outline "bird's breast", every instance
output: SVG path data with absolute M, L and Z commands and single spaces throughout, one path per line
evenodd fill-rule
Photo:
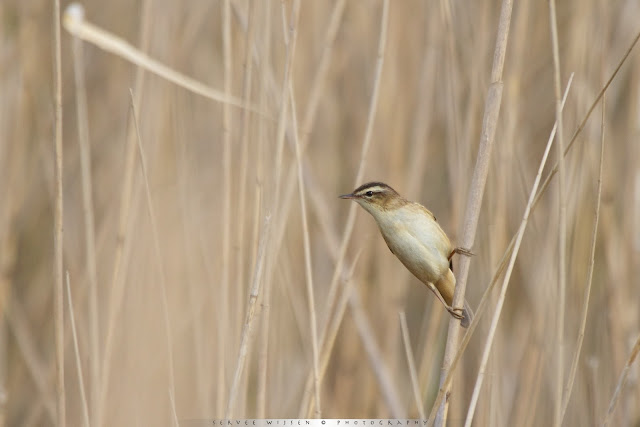
M 379 222 L 381 232 L 389 248 L 410 271 L 421 281 L 435 283 L 449 269 L 448 256 L 450 252 L 450 244 L 448 239 L 435 221 L 428 217 L 416 217 L 397 215 L 394 221 Z

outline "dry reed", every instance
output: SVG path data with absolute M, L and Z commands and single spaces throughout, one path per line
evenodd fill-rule
M 445 397 L 450 403 L 446 425 L 615 425 L 636 425 L 640 419 L 637 352 L 640 291 L 637 284 L 640 204 L 638 129 L 640 11 L 632 0 L 557 3 L 553 20 L 549 2 L 515 2 L 506 46 L 506 15 L 495 2 L 433 2 L 265 1 L 84 3 L 86 19 L 68 15 L 60 21 L 57 2 L 0 1 L 0 92 L 0 304 L 3 308 L 0 422 L 6 425 L 173 425 L 225 417 L 309 417 L 342 418 L 429 417 L 430 426 Z M 459 290 L 476 310 L 475 320 L 460 340 L 448 333 L 449 318 L 430 293 L 393 258 L 370 217 L 336 197 L 372 180 L 381 180 L 431 209 L 456 246 L 472 245 L 476 258 L 454 258 Z M 565 131 L 555 159 L 538 172 L 548 136 L 560 118 Z M 560 116 L 558 91 L 560 72 L 574 76 Z M 607 107 L 598 121 L 592 115 L 606 93 Z M 477 157 L 487 175 L 474 178 Z M 566 287 L 557 287 L 561 266 Z M 64 270 L 69 276 L 64 303 Z M 55 37 L 61 22 L 67 31 Z

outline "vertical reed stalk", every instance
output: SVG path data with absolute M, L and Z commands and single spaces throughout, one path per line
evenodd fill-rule
M 469 192 L 462 236 L 462 247 L 473 248 L 490 162 L 501 105 L 503 84 L 502 77 L 511 20 L 513 0 L 503 0 L 500 15 L 490 84 L 486 100 L 478 155 Z M 442 386 L 457 351 L 460 326 L 458 319 L 450 319 L 449 328 L 440 382 Z M 452 306 L 457 307 L 463 306 L 470 263 L 470 257 L 461 257 L 459 264 L 459 268 Z M 446 426 L 450 389 L 445 389 L 446 398 L 440 406 L 435 426 L 442 427 Z
M 95 417 L 99 400 L 99 375 L 100 360 L 99 339 L 100 335 L 99 328 L 97 269 L 95 249 L 95 233 L 91 168 L 91 154 L 86 89 L 84 70 L 84 56 L 82 42 L 79 38 L 73 36 L 72 45 L 77 113 L 78 138 L 80 155 L 83 210 L 85 233 L 85 252 L 88 276 L 88 303 L 89 335 L 89 351 L 90 369 L 89 374 L 91 391 L 90 396 L 90 413 Z
M 415 401 L 418 412 L 421 419 L 425 420 L 425 414 L 420 392 L 418 378 L 409 335 L 406 318 L 404 311 L 398 312 L 399 316 L 402 334 L 409 371 Z
M 559 217 L 558 246 L 558 282 L 556 306 L 555 310 L 556 318 L 556 361 L 554 407 L 554 426 L 560 427 L 562 420 L 562 411 L 564 376 L 564 358 L 565 350 L 564 333 L 566 289 L 566 258 L 567 206 L 565 184 L 564 147 L 565 147 L 563 135 L 561 80 L 556 11 L 555 0 L 549 0 L 550 23 L 552 44 L 554 71 L 554 85 L 556 101 L 556 122 L 558 126 L 558 131 L 556 135 L 557 143 L 556 143 L 558 162 L 558 195 Z
M 60 0 L 54 0 L 53 26 L 54 38 L 54 80 L 55 124 L 54 154 L 55 170 L 55 197 L 54 220 L 54 273 L 53 304 L 56 358 L 57 423 L 59 427 L 66 427 L 65 379 L 64 366 L 64 306 L 63 295 L 64 291 L 63 268 L 63 168 L 63 152 L 62 129 L 63 112 L 62 107 L 62 73 L 60 13 Z
M 298 175 L 298 184 L 303 230 L 303 244 L 307 293 L 310 322 L 310 338 L 312 345 L 312 354 L 314 378 L 315 410 L 316 419 L 321 417 L 321 409 L 320 386 L 318 360 L 318 335 L 317 328 L 316 307 L 314 294 L 313 277 L 311 258 L 310 239 L 306 203 L 306 194 L 303 176 L 301 145 L 298 133 L 297 117 L 295 100 L 292 81 L 290 79 L 289 84 L 289 91 L 291 106 L 292 125 L 295 145 L 295 150 Z
M 218 352 L 216 356 L 217 374 L 217 389 L 216 393 L 218 406 L 217 413 L 221 413 L 223 403 L 226 399 L 226 346 L 221 345 L 227 329 L 233 327 L 234 332 L 236 322 L 230 320 L 232 311 L 240 317 L 241 311 L 230 310 L 231 302 L 231 287 L 230 280 L 231 258 L 232 203 L 232 179 L 231 114 L 230 107 L 226 104 L 222 106 L 223 112 L 222 125 L 223 129 L 222 154 L 222 245 L 222 271 L 220 287 L 221 291 L 220 299 L 222 303 L 220 307 L 220 320 L 217 325 L 218 331 Z M 232 82 L 231 31 L 230 0 L 224 0 L 222 4 L 222 29 L 223 51 L 224 83 L 224 96 L 230 96 Z M 242 301 L 238 297 L 238 302 Z
M 556 126 L 554 126 L 549 139 L 539 166 L 537 175 L 530 193 L 528 202 L 516 236 L 514 245 L 511 254 L 498 299 L 491 322 L 489 332 L 485 344 L 480 364 L 479 372 L 477 377 L 465 423 L 465 427 L 470 427 L 472 422 L 480 392 L 486 372 L 486 367 L 494 339 L 498 323 L 502 310 L 505 299 L 508 286 L 519 250 L 529 219 L 534 203 L 535 197 L 541 178 L 554 138 L 556 130 Z
M 596 195 L 596 205 L 594 211 L 594 222 L 591 240 L 590 251 L 590 258 L 588 268 L 584 300 L 578 335 L 576 341 L 576 346 L 572 363 L 570 369 L 568 378 L 563 395 L 561 422 L 564 418 L 570 399 L 580 356 L 584 337 L 589 306 L 595 261 L 595 251 L 597 239 L 597 234 L 600 216 L 600 211 L 602 191 L 603 165 L 604 161 L 605 133 L 605 97 L 602 98 L 601 139 L 600 156 Z
M 78 385 L 80 392 L 83 422 L 84 427 L 90 427 L 89 415 L 89 411 L 86 396 L 84 380 L 76 328 L 73 304 L 68 271 L 66 273 L 66 284 L 67 298 L 73 343 L 74 347 L 75 362 L 78 376 Z

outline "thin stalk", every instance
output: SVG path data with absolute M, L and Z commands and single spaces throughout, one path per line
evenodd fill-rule
M 473 247 L 487 178 L 501 104 L 503 84 L 502 77 L 512 13 L 513 0 L 503 0 L 500 15 L 491 76 L 491 82 L 486 100 L 479 149 L 468 198 L 462 236 L 462 246 L 469 248 Z M 449 327 L 440 383 L 442 385 L 457 351 L 459 338 L 460 322 L 452 318 L 449 323 Z M 463 306 L 468 274 L 470 265 L 470 257 L 461 257 L 459 264 L 459 270 L 452 304 L 455 308 Z M 447 398 L 440 406 L 435 424 L 439 427 L 444 427 L 446 423 L 449 399 Z M 449 395 L 450 389 L 446 389 L 446 394 Z
M 436 359 L 439 355 L 437 349 L 433 344 L 440 341 L 439 337 L 443 328 L 444 322 L 449 321 L 442 314 L 442 310 L 438 309 L 434 299 L 430 299 L 425 307 L 422 322 L 419 347 L 421 351 L 416 351 L 416 354 L 422 355 L 419 363 L 418 374 L 419 384 L 423 393 L 423 398 L 426 398 L 425 394 L 431 392 L 437 370 L 431 369 L 437 364 Z
M 276 137 L 275 177 L 275 186 L 274 207 L 280 209 L 281 179 L 284 145 L 289 103 L 289 98 L 288 94 L 290 86 L 289 84 L 297 40 L 299 16 L 300 8 L 301 4 L 300 0 L 295 0 L 292 7 L 290 22 L 289 27 L 289 33 L 284 28 L 284 32 L 285 43 L 287 47 L 286 52 L 285 68 L 283 77 L 280 109 Z M 282 4 L 283 26 L 287 20 L 284 18 L 285 12 L 285 4 L 283 0 Z
M 75 359 L 78 377 L 78 384 L 80 392 L 82 412 L 83 416 L 83 425 L 86 427 L 90 427 L 89 416 L 89 411 L 86 396 L 80 355 L 76 329 L 74 312 L 68 270 L 66 273 L 66 282 L 67 298 L 71 328 L 74 350 Z
M 478 306 L 472 322 L 463 338 L 459 348 L 452 362 L 450 370 L 447 374 L 442 384 L 434 402 L 426 427 L 433 426 L 437 415 L 437 411 L 444 399 L 449 386 L 453 378 L 453 373 L 477 326 L 486 308 L 491 293 L 498 281 L 507 266 L 507 260 L 511 257 L 519 233 L 516 233 L 511 240 L 500 261 L 491 282 L 485 291 Z M 557 128 L 557 124 L 555 124 L 548 139 L 548 147 L 554 139 Z M 573 79 L 573 73 L 567 85 L 565 93 L 565 101 Z M 532 206 L 532 210 L 536 207 L 535 201 Z
M 301 127 L 301 146 L 304 151 L 310 133 L 313 127 L 317 114 L 318 107 L 324 93 L 326 78 L 330 63 L 331 56 L 344 11 L 346 0 L 338 0 L 334 3 L 331 15 L 324 38 L 324 46 L 320 60 L 317 69 L 310 86 L 310 93 Z
M 116 244 L 109 288 L 110 292 L 107 305 L 107 321 L 105 342 L 102 350 L 103 354 L 100 372 L 101 378 L 99 382 L 100 390 L 98 397 L 99 402 L 96 414 L 92 414 L 92 420 L 94 425 L 100 426 L 104 423 L 103 416 L 106 412 L 106 394 L 108 389 L 111 357 L 115 349 L 113 343 L 116 331 L 116 323 L 120 317 L 120 312 L 124 298 L 127 262 L 132 246 L 131 231 L 134 225 L 132 218 L 136 217 L 138 205 L 133 199 L 137 200 L 137 194 L 134 194 L 136 157 L 137 148 L 135 143 L 136 133 L 133 126 L 129 126 L 127 130 L 123 177 L 118 216 L 118 225 L 116 237 Z M 142 51 L 147 50 L 150 43 L 151 0 L 143 0 L 142 7 L 139 40 L 139 46 Z M 137 67 L 134 87 L 136 92 L 134 104 L 136 111 L 140 111 L 146 75 L 143 68 Z M 70 5 L 65 16 L 72 10 Z
M 500 274 L 506 263 L 506 259 L 510 254 L 514 246 L 517 234 L 512 237 L 512 238 L 499 264 L 498 270 L 484 294 L 479 305 L 474 318 L 451 365 L 450 373 L 448 372 L 444 381 L 442 382 L 426 427 L 432 426 L 436 415 L 434 410 L 441 405 L 447 393 L 448 387 L 453 377 L 453 372 L 466 346 L 472 335 L 484 309 L 485 301 L 490 291 L 495 285 Z M 590 107 L 575 131 L 571 139 L 564 152 L 565 157 L 573 144 L 584 128 L 591 114 L 604 95 L 604 94 L 619 72 L 640 39 L 640 31 L 639 31 L 617 64 L 614 70 L 607 81 L 598 94 Z M 535 198 L 532 208 L 534 210 L 542 196 L 546 191 L 557 170 L 557 163 L 546 177 Z M 554 135 L 557 123 L 552 131 L 552 135 Z
M 315 409 L 315 414 L 316 418 L 321 418 L 321 412 L 320 385 L 318 362 L 318 335 L 317 330 L 316 307 L 314 295 L 313 276 L 312 272 L 310 242 L 307 213 L 305 188 L 303 178 L 302 159 L 300 143 L 298 132 L 296 108 L 293 85 L 291 80 L 289 80 L 289 91 L 291 106 L 292 125 L 295 144 L 295 149 L 298 177 L 298 182 L 301 211 L 303 230 L 303 244 L 305 264 L 305 271 L 307 292 L 310 318 L 310 336 L 312 344 L 313 367 L 314 377 Z
M 598 94 L 572 136 L 564 151 L 564 156 L 566 156 L 568 152 L 581 133 L 595 108 L 602 98 L 610 85 L 613 81 L 624 64 L 632 51 L 640 39 L 640 31 L 639 31 L 618 63 L 607 81 Z M 545 192 L 550 182 L 558 171 L 558 162 L 556 162 L 542 184 L 534 202 L 534 207 Z
M 355 286 L 352 279 L 353 273 L 362 252 L 358 252 L 349 268 L 340 276 L 343 283 L 343 291 L 336 305 L 334 314 L 326 325 L 323 336 L 320 342 L 321 351 L 319 373 L 319 379 L 321 384 L 329 364 L 338 332 L 342 323 L 351 292 L 356 292 L 352 289 L 356 287 Z M 305 385 L 301 408 L 300 407 L 299 418 L 306 418 L 310 417 L 314 409 L 313 405 L 314 401 L 310 399 L 311 393 L 314 383 L 314 376 L 309 376 Z
M 237 364 L 231 388 L 229 394 L 229 398 L 224 418 L 229 419 L 233 418 L 233 412 L 238 392 L 238 388 L 242 375 L 250 338 L 252 334 L 254 315 L 263 277 L 264 264 L 266 253 L 266 249 L 270 234 L 270 214 L 267 214 L 264 221 L 258 252 L 251 290 L 247 307 L 246 316 L 243 328 Z
M 556 329 L 555 333 L 556 357 L 555 377 L 554 404 L 554 426 L 561 426 L 564 377 L 564 356 L 565 350 L 564 333 L 566 289 L 566 256 L 567 208 L 565 182 L 564 143 L 563 134 L 561 81 L 559 51 L 555 0 L 549 0 L 550 21 L 552 45 L 554 72 L 554 85 L 556 101 L 556 123 L 558 124 L 557 141 L 556 145 L 558 161 L 558 195 L 559 217 L 558 244 L 558 282 L 556 306 Z
M 413 113 L 411 136 L 409 146 L 412 150 L 409 159 L 405 182 L 406 182 L 407 196 L 411 199 L 417 199 L 419 189 L 422 184 L 426 163 L 428 144 L 423 143 L 428 137 L 428 133 L 433 121 L 434 95 L 435 84 L 433 80 L 432 72 L 438 59 L 432 47 L 431 40 L 436 37 L 436 32 L 440 31 L 435 24 L 435 20 L 429 8 L 425 8 L 426 13 L 424 18 L 427 23 L 423 42 L 422 55 L 422 62 L 420 72 L 420 77 L 417 89 L 417 105 Z
M 381 78 L 384 61 L 386 47 L 389 15 L 389 0 L 383 2 L 380 27 L 380 33 L 378 42 L 377 59 L 373 84 L 373 89 L 370 102 L 365 133 L 361 150 L 358 170 L 356 175 L 354 188 L 359 185 L 364 176 L 368 154 L 371 143 L 377 108 Z M 330 314 L 335 302 L 339 280 L 342 271 L 348 244 L 355 225 L 356 211 L 357 205 L 353 202 L 349 208 L 349 212 L 345 229 L 340 246 L 333 275 L 329 287 L 327 302 L 328 311 Z
M 425 419 L 425 414 L 421 396 L 415 362 L 412 351 L 408 328 L 404 311 L 398 312 L 402 334 L 409 371 L 414 396 L 420 419 Z
M 170 406 L 172 413 L 173 420 L 175 425 L 179 426 L 178 420 L 178 416 L 176 410 L 175 395 L 172 389 L 170 387 L 168 390 L 168 394 Z
M 66 30 L 74 36 L 89 42 L 106 51 L 124 59 L 189 91 L 212 100 L 260 113 L 254 106 L 244 104 L 243 100 L 234 96 L 228 96 L 225 92 L 212 88 L 169 67 L 158 61 L 153 59 L 124 40 L 86 21 L 78 13 L 71 13 L 68 7 L 64 17 L 64 25 Z M 72 4 L 76 8 L 82 8 L 78 4 Z
M 496 273 L 484 294 L 478 307 L 473 321 L 467 331 L 451 365 L 450 371 L 441 385 L 437 395 L 426 427 L 432 426 L 436 415 L 434 410 L 441 405 L 446 395 L 446 391 L 453 378 L 453 373 L 471 337 L 484 310 L 486 299 L 497 282 L 497 280 L 506 264 L 506 257 L 510 256 L 516 240 L 517 234 L 512 237 L 512 238 L 500 262 Z M 591 114 L 604 95 L 606 91 L 617 75 L 640 39 L 640 32 L 638 32 L 626 51 L 617 64 L 614 70 L 604 86 L 603 86 L 572 136 L 572 138 L 564 152 L 565 157 L 573 144 L 584 128 Z M 542 196 L 546 191 L 557 170 L 557 163 L 546 177 L 536 196 L 532 207 L 532 211 L 534 210 Z M 551 139 L 555 134 L 557 123 L 553 129 Z
M 263 413 L 266 409 L 266 376 L 268 352 L 271 289 L 273 272 L 280 246 L 280 240 L 277 231 L 278 226 L 277 220 L 286 221 L 286 213 L 281 206 L 281 173 L 288 115 L 289 99 L 288 95 L 297 38 L 301 2 L 296 0 L 293 4 L 289 20 L 286 19 L 286 8 L 284 2 L 281 3 L 284 36 L 286 49 L 285 65 L 280 96 L 281 101 L 278 116 L 278 123 L 276 133 L 276 147 L 275 162 L 276 166 L 274 176 L 275 193 L 271 201 L 271 205 L 274 212 L 278 212 L 275 228 L 274 237 L 270 237 L 269 257 L 272 262 L 266 263 L 264 276 L 263 309 L 263 320 L 261 329 L 259 358 L 258 411 Z M 269 85 L 270 68 L 264 62 L 260 73 L 263 92 L 261 94 L 261 105 L 265 104 L 265 87 Z M 259 187 L 263 181 L 262 162 L 263 149 L 258 149 L 258 174 Z M 270 38 L 270 23 L 268 19 L 265 28 L 268 49 Z M 260 122 L 259 138 L 262 146 L 264 136 L 262 130 L 264 124 Z M 258 59 L 257 49 L 252 49 Z M 228 405 L 227 414 L 232 409 Z M 269 7 L 267 2 L 264 7 Z
M 377 61 L 374 75 L 373 88 L 369 108 L 366 128 L 360 155 L 359 166 L 355 181 L 355 187 L 362 180 L 366 166 L 366 161 L 371 142 L 378 101 L 380 85 L 386 47 L 389 16 L 389 1 L 385 0 L 383 3 L 377 53 Z M 343 271 L 347 247 L 355 224 L 356 208 L 356 204 L 351 204 L 348 215 L 347 221 L 335 262 L 334 272 L 330 283 L 326 306 L 327 308 L 327 319 L 330 318 L 329 314 L 333 312 L 337 297 L 339 281 Z M 324 345 L 325 339 L 329 325 L 329 319 L 322 329 L 320 335 L 320 342 Z M 305 406 L 304 401 L 300 411 L 303 412 Z
M 301 154 L 303 154 L 307 146 L 310 132 L 311 132 L 317 116 L 319 101 L 324 89 L 332 52 L 344 8 L 344 0 L 338 0 L 334 6 L 325 36 L 324 47 L 322 58 L 312 81 L 309 99 L 304 119 L 302 125 L 300 138 Z M 292 161 L 284 181 L 284 196 L 279 198 L 278 208 L 280 209 L 279 222 L 275 227 L 274 236 L 274 253 L 278 252 L 287 222 L 293 193 L 297 182 L 296 163 Z M 261 74 L 263 87 L 272 86 L 270 69 L 266 68 Z M 265 27 L 264 45 L 268 47 L 271 34 L 268 30 L 271 20 L 266 20 Z M 252 49 L 254 59 L 259 63 L 259 58 L 256 48 Z M 268 53 L 264 53 L 263 57 L 269 57 Z M 264 106 L 261 102 L 261 109 L 264 110 Z M 270 278 L 265 285 L 269 286 Z M 235 11 L 240 14 L 236 6 Z M 241 15 L 239 20 L 243 21 Z M 267 2 L 266 7 L 271 3 Z
M 74 36 L 72 40 L 72 47 L 74 68 L 77 115 L 78 137 L 80 156 L 84 224 L 85 228 L 85 246 L 88 277 L 88 308 L 90 353 L 89 357 L 91 397 L 90 404 L 91 409 L 90 413 L 95 415 L 97 410 L 100 376 L 99 372 L 100 362 L 99 357 L 100 353 L 99 346 L 99 318 L 97 272 L 95 248 L 95 234 L 91 166 L 91 151 L 89 137 L 86 90 L 84 70 L 84 61 L 82 41 Z
M 237 201 L 237 212 L 239 213 L 237 217 L 236 242 L 238 249 L 236 258 L 235 285 L 236 289 L 242 289 L 245 283 L 244 271 L 245 267 L 245 250 L 244 246 L 245 238 L 245 225 L 248 215 L 245 215 L 247 203 L 247 180 L 249 169 L 249 156 L 251 113 L 247 110 L 243 110 L 241 121 L 240 152 L 241 150 L 237 192 L 238 196 Z M 245 103 L 249 103 L 251 99 L 252 91 L 253 62 L 251 58 L 252 47 L 254 42 L 256 27 L 255 11 L 257 4 L 256 2 L 249 2 L 248 7 L 248 14 L 245 46 L 243 86 L 243 99 Z M 247 250 L 252 249 L 247 246 Z
M 143 148 L 138 124 L 137 113 L 135 109 L 135 100 L 132 89 L 130 92 L 133 122 L 136 132 L 137 140 L 137 146 L 139 153 L 140 164 L 144 182 L 146 199 L 150 220 L 154 245 L 154 251 L 158 273 L 160 277 L 160 291 L 161 307 L 164 323 L 168 362 L 169 384 L 169 392 L 173 397 L 175 394 L 175 380 L 173 350 L 173 341 L 169 316 L 166 276 L 164 268 L 163 256 L 161 250 L 156 216 L 152 201 L 145 155 Z M 174 425 L 179 426 L 178 418 L 174 416 Z M 176 413 L 175 407 L 172 407 L 172 414 Z
M 326 78 L 329 67 L 332 52 L 345 4 L 344 0 L 338 0 L 334 5 L 325 35 L 324 48 L 319 65 L 312 81 L 309 99 L 301 130 L 300 141 L 300 150 L 302 155 L 307 146 L 309 137 L 318 111 L 319 101 L 326 83 Z M 288 213 L 290 209 L 293 192 L 297 181 L 296 164 L 294 161 L 290 166 L 285 179 L 284 197 L 278 198 L 282 201 L 278 205 L 281 213 L 274 237 L 274 253 L 277 253 L 287 223 Z M 269 303 L 265 301 L 265 320 L 262 324 L 264 330 L 268 329 L 268 317 Z M 306 413 L 306 409 L 309 404 L 306 398 L 307 394 L 306 392 L 300 409 Z M 269 294 L 271 280 L 267 279 L 265 286 L 265 299 Z M 266 73 L 262 73 L 264 81 L 263 86 L 267 85 L 268 69 Z M 308 379 L 307 384 L 313 384 L 313 372 Z M 320 336 L 322 337 L 326 331 L 326 323 Z M 266 31 L 266 41 L 270 33 Z M 254 48 L 254 58 L 258 58 Z M 263 343 L 268 339 L 264 336 Z M 271 21 L 266 22 L 267 27 Z M 311 193 L 312 199 L 315 194 Z M 267 40 L 266 45 L 269 45 Z
M 602 101 L 601 144 L 598 181 L 597 180 L 596 203 L 593 230 L 591 238 L 590 255 L 584 301 L 582 311 L 581 322 L 577 338 L 576 347 L 567 382 L 563 395 L 561 423 L 564 418 L 569 402 L 574 382 L 584 337 L 588 312 L 595 260 L 595 250 L 597 238 L 597 233 L 599 222 L 601 201 L 605 137 L 605 98 L 603 97 Z
M 53 302 L 56 360 L 57 425 L 61 427 L 66 426 L 65 382 L 64 373 L 64 314 L 63 243 L 63 152 L 62 129 L 63 112 L 62 107 L 62 74 L 60 12 L 60 0 L 54 0 L 53 26 L 54 38 L 54 90 L 55 112 L 54 120 L 55 124 L 54 155 L 55 159 L 55 190 L 54 225 L 54 277 Z
M 301 130 L 300 141 L 300 150 L 302 155 L 308 143 L 309 135 L 313 127 L 321 97 L 325 86 L 327 73 L 329 69 L 331 55 L 343 13 L 345 4 L 345 0 L 338 0 L 334 5 L 325 35 L 324 47 L 321 59 L 316 72 L 312 81 L 309 99 Z M 290 166 L 285 179 L 286 186 L 284 192 L 284 198 L 278 197 L 281 202 L 277 205 L 281 212 L 273 240 L 273 253 L 277 253 L 280 245 L 287 220 L 294 188 L 297 181 L 296 165 L 294 161 Z M 266 274 L 268 278 L 265 284 L 264 318 L 262 323 L 261 354 L 262 366 L 266 367 L 266 360 L 262 359 L 267 357 L 266 347 L 268 340 L 266 333 L 269 323 L 269 304 L 268 299 L 271 280 L 270 274 Z M 272 87 L 273 79 L 268 68 L 261 72 L 263 87 L 267 86 Z M 234 10 L 238 16 L 245 31 L 249 31 L 249 21 L 243 17 L 234 3 Z M 269 46 L 269 38 L 271 34 L 268 30 L 270 21 L 266 20 L 264 45 Z M 260 57 L 257 50 L 254 46 L 251 51 L 255 61 L 260 65 Z M 260 374 L 258 391 L 263 391 L 265 376 Z M 264 405 L 260 403 L 264 394 L 258 392 L 259 407 L 264 411 Z M 306 408 L 308 404 L 303 404 L 300 408 Z M 264 112 L 264 102 L 260 107 Z M 269 57 L 266 53 L 262 57 Z M 285 39 L 288 34 L 285 30 Z M 313 381 L 313 374 L 310 379 Z
M 271 288 L 269 281 L 265 282 L 261 305 L 261 311 L 260 334 L 258 348 L 258 358 L 257 403 L 256 415 L 258 419 L 266 418 L 267 402 L 267 389 L 269 342 L 270 316 Z M 255 205 L 254 238 L 253 240 L 257 246 L 259 227 L 259 223 L 261 192 L 261 188 L 257 189 L 255 197 Z M 252 265 L 255 265 L 255 251 Z
M 35 338 L 26 311 L 23 307 L 19 298 L 13 292 L 7 305 L 12 308 L 6 311 L 5 316 L 7 324 L 7 330 L 11 332 L 14 336 L 17 353 L 21 358 L 24 363 L 26 370 L 35 388 L 32 397 L 34 401 L 38 401 L 38 405 L 42 407 L 45 413 L 48 424 L 55 425 L 57 417 L 57 395 L 51 393 L 50 374 L 50 363 L 44 361 L 40 359 L 41 351 L 35 342 Z
M 347 304 L 352 303 L 352 310 L 358 310 L 359 321 L 358 332 L 363 342 L 374 371 L 375 377 L 384 392 L 383 396 L 390 408 L 398 408 L 398 394 L 384 362 L 379 348 L 373 335 L 370 323 L 361 307 L 359 292 L 350 279 L 360 255 L 358 251 L 349 270 L 342 272 L 341 279 L 343 286 L 341 295 L 334 312 L 333 316 L 328 319 L 327 328 L 323 331 L 322 350 L 320 361 L 319 377 L 321 382 L 326 372 L 335 342 L 336 337 L 342 323 Z M 326 203 L 319 204 L 317 195 L 322 192 L 314 185 L 313 180 L 309 178 L 306 183 L 310 197 L 314 204 L 322 231 L 320 234 L 325 235 L 329 252 L 334 262 L 337 261 L 339 236 L 326 220 L 330 215 L 326 211 Z M 314 376 L 309 375 L 306 382 L 299 417 L 312 417 L 314 401 L 310 397 L 314 382 Z M 357 305 L 354 309 L 353 301 L 357 301 Z
M 284 143 L 286 132 L 289 102 L 288 94 L 290 86 L 291 72 L 294 57 L 297 38 L 297 29 L 301 2 L 296 0 L 293 4 L 288 27 L 287 23 L 285 2 L 281 2 L 281 9 L 283 25 L 283 33 L 286 49 L 285 67 L 282 80 L 281 99 L 276 137 L 275 170 L 273 180 L 275 187 L 275 194 L 272 198 L 271 203 L 272 209 L 278 213 L 274 227 L 274 236 L 272 240 L 269 255 L 272 261 L 267 264 L 265 288 L 269 290 L 264 295 L 270 298 L 273 275 L 275 264 L 282 240 L 282 235 L 279 231 L 284 228 L 288 218 L 288 203 L 283 204 L 281 200 L 281 184 Z M 266 86 L 269 68 L 265 64 L 261 73 L 263 86 Z M 269 325 L 265 324 L 263 330 L 264 334 L 268 333 Z M 268 336 L 264 335 L 261 339 L 264 344 L 268 340 Z M 262 180 L 262 173 L 260 168 L 258 180 Z M 290 171 L 295 171 L 295 165 L 292 163 Z M 271 24 L 266 24 L 266 32 Z M 266 320 L 269 320 L 268 307 Z M 271 302 L 266 301 L 267 308 Z M 267 357 L 266 351 L 262 356 Z M 268 41 L 270 36 L 266 36 Z M 262 133 L 259 138 L 263 138 Z M 262 367 L 266 367 L 266 362 Z
M 403 418 L 406 414 L 403 403 L 399 396 L 391 374 L 383 358 L 373 332 L 364 312 L 359 294 L 352 288 L 348 296 L 348 301 L 352 316 L 367 356 L 372 367 L 381 392 L 389 410 L 393 418 Z
M 259 342 L 258 361 L 257 409 L 256 413 L 258 418 L 266 418 L 267 404 L 267 380 L 269 348 L 270 314 L 271 291 L 272 285 L 271 275 L 267 273 L 261 307 L 261 326 Z M 254 259 L 251 265 L 255 265 L 259 236 L 259 216 L 262 210 L 262 187 L 264 180 L 264 148 L 266 136 L 266 125 L 265 120 L 258 120 L 258 139 L 256 175 L 257 181 L 254 208 L 255 214 L 253 240 L 255 249 L 253 253 Z M 271 42 L 271 19 L 265 19 L 262 39 L 265 44 L 265 57 L 269 57 Z M 264 109 L 267 104 L 267 72 L 260 72 L 260 107 Z M 270 16 L 270 2 L 264 2 L 263 16 Z M 247 48 L 254 51 L 249 45 Z
M 533 207 L 536 192 L 541 179 L 542 172 L 545 166 L 552 143 L 553 143 L 556 126 L 554 126 L 554 130 L 549 138 L 542 158 L 539 167 L 520 226 L 518 230 L 513 248 L 511 252 L 509 263 L 507 267 L 498 299 L 496 305 L 483 351 L 478 375 L 473 392 L 465 423 L 465 427 L 470 427 L 472 422 L 477 402 L 484 378 L 488 360 L 497 328 L 498 323 L 502 310 L 511 275 L 528 222 L 529 217 Z M 567 86 L 567 95 L 573 75 L 572 76 Z M 561 99 L 561 108 L 565 105 Z
M 241 317 L 241 310 L 234 310 L 230 311 L 231 301 L 230 291 L 231 245 L 232 215 L 231 210 L 232 179 L 231 112 L 228 104 L 224 104 L 222 122 L 223 133 L 222 150 L 222 193 L 222 266 L 220 299 L 222 303 L 220 317 L 223 321 L 217 322 L 218 338 L 221 341 L 230 325 L 226 322 L 232 323 L 235 327 L 233 320 L 229 321 L 231 311 Z M 224 96 L 230 96 L 232 80 L 231 56 L 230 5 L 229 0 L 225 0 L 222 4 L 222 26 L 224 81 Z M 225 400 L 226 390 L 225 374 L 226 368 L 225 346 L 219 344 L 216 362 L 218 375 L 217 388 L 217 402 L 222 405 Z M 241 289 L 241 287 L 234 287 L 234 289 Z M 240 326 L 241 319 L 237 325 Z M 238 302 L 242 300 L 238 297 Z
M 633 348 L 620 376 L 615 390 L 611 399 L 609 407 L 604 419 L 602 425 L 604 427 L 608 426 L 612 416 L 615 410 L 620 394 L 626 383 L 631 366 L 640 352 L 640 338 L 639 336 Z

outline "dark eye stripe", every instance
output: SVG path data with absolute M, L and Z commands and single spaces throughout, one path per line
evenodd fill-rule
M 385 191 L 384 189 L 379 186 L 372 186 L 372 187 L 361 189 L 356 193 L 358 194 L 362 197 L 372 197 L 377 194 L 384 193 Z

